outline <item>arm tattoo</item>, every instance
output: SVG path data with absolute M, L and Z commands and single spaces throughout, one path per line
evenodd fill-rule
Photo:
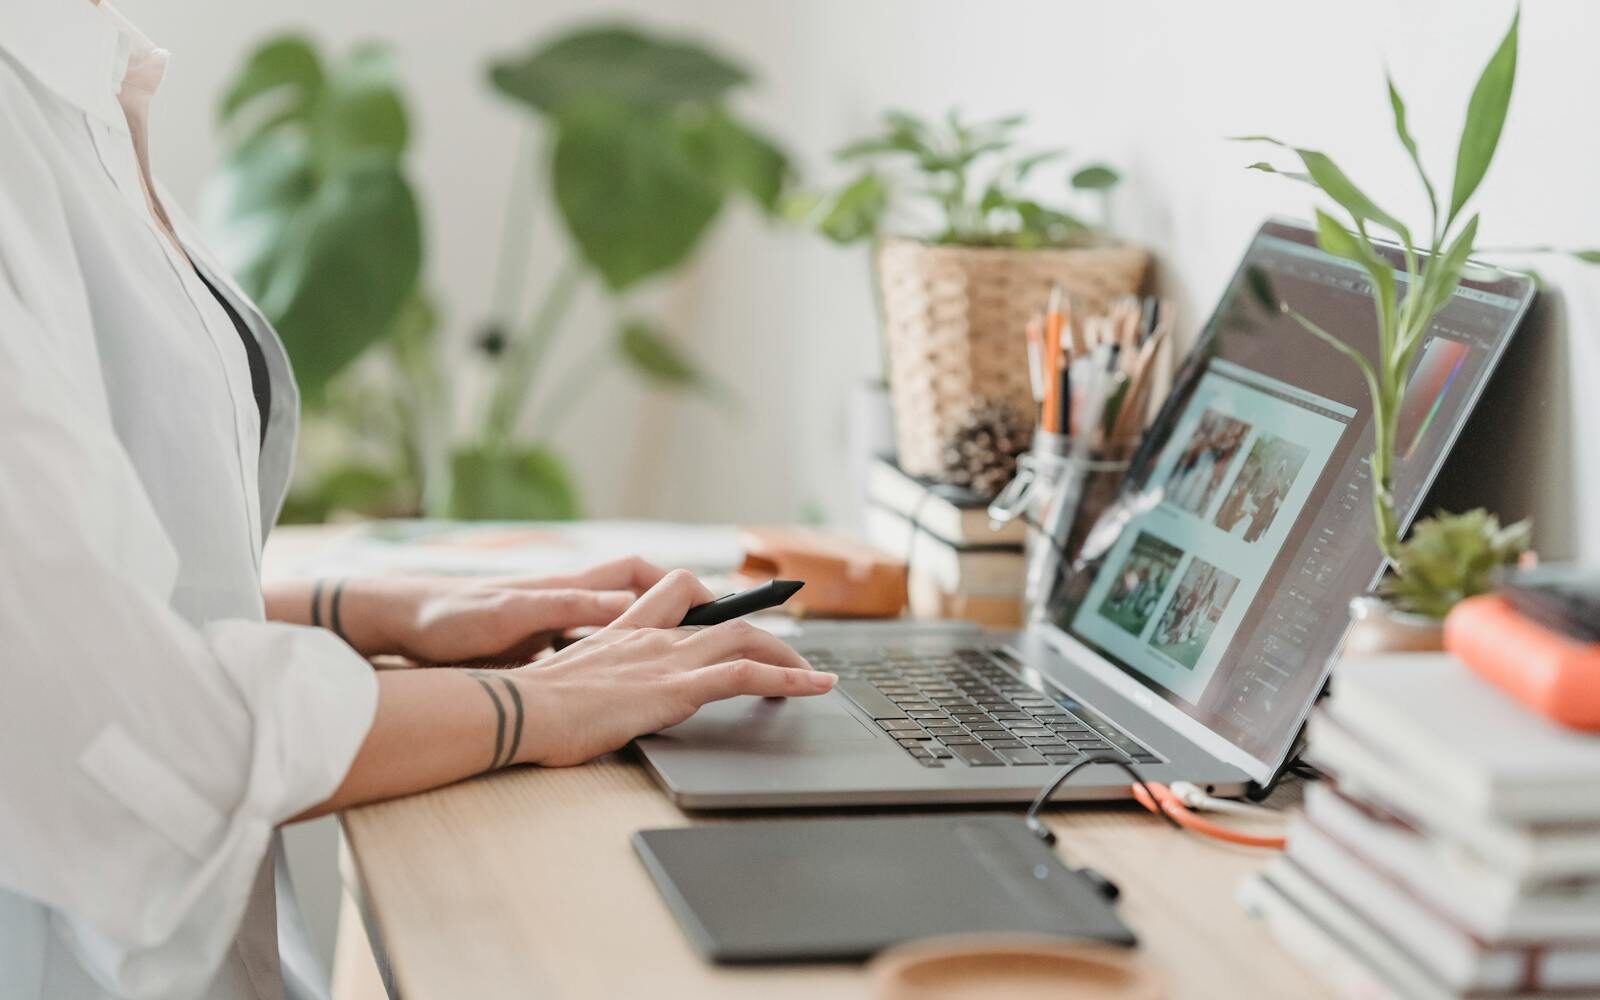
M 322 623 L 321 608 L 321 599 L 325 580 L 319 577 L 313 584 L 311 595 L 310 624 L 315 627 L 321 627 Z
M 496 714 L 496 730 L 495 743 L 490 766 L 485 770 L 492 770 L 505 766 L 514 760 L 520 744 L 524 719 L 523 703 L 519 691 L 513 682 L 503 676 L 481 670 L 468 670 L 467 674 L 479 683 L 494 705 Z

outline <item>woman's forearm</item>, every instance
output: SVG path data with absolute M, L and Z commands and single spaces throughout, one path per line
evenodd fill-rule
M 403 626 L 407 607 L 405 583 L 372 578 L 329 578 L 280 580 L 263 585 L 266 618 L 291 624 L 319 626 L 332 630 L 359 652 L 372 656 L 396 651 L 395 633 Z
M 530 760 L 531 707 L 525 681 L 514 671 L 469 671 L 443 669 L 378 672 L 379 696 L 374 721 L 346 776 L 330 798 L 291 820 L 299 821 L 363 804 L 439 787 L 492 769 Z

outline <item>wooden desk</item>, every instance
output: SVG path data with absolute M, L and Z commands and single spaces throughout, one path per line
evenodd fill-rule
M 804 998 L 808 1000 L 867 997 L 867 983 L 860 967 L 847 965 L 730 969 L 706 965 L 692 950 L 631 848 L 629 837 L 641 828 L 721 820 L 690 818 L 667 801 L 638 763 L 616 756 L 562 771 L 519 768 L 409 798 L 350 810 L 341 818 L 370 932 L 382 945 L 403 1000 L 588 1000 L 592 998 Z M 1266 861 L 1263 852 L 1231 847 L 1176 833 L 1156 818 L 1130 806 L 1062 807 L 1049 817 L 1069 862 L 1093 865 L 1122 886 L 1121 914 L 1142 940 L 1137 955 L 1167 977 L 1173 1000 L 1318 999 L 1332 996 L 1289 958 L 1233 899 L 1239 881 Z M 353 907 L 345 907 L 334 983 L 340 1000 L 383 996 Z M 268 547 L 268 574 L 290 574 L 293 562 L 338 536 L 339 528 L 278 529 Z M 1273 804 L 1293 801 L 1295 789 L 1286 789 Z
M 868 996 L 866 979 L 858 966 L 838 965 L 756 969 L 711 967 L 696 956 L 632 850 L 628 839 L 636 829 L 696 822 L 667 801 L 639 764 L 616 756 L 564 770 L 519 769 L 343 814 L 344 829 L 372 921 L 403 1000 L 566 998 L 852 998 Z M 1050 820 L 1070 861 L 1091 864 L 1121 884 L 1121 914 L 1141 938 L 1140 957 L 1167 977 L 1174 1000 L 1332 997 L 1285 954 L 1233 899 L 1239 879 L 1264 864 L 1264 852 L 1225 846 L 1178 833 L 1131 805 L 1056 809 Z

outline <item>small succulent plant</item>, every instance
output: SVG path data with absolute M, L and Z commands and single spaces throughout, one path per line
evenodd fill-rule
M 1458 514 L 1443 514 L 1417 522 L 1406 540 L 1397 546 L 1394 572 L 1385 577 L 1378 590 L 1400 610 L 1442 619 L 1459 601 L 1490 590 L 1495 569 L 1516 564 L 1529 549 L 1530 525 L 1526 520 L 1502 527 L 1497 517 L 1481 508 Z

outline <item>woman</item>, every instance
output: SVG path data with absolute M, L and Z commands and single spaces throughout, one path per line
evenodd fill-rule
M 258 555 L 287 483 L 297 398 L 279 341 L 149 177 L 144 116 L 166 58 L 114 12 L 85 0 L 12 0 L 0 6 L 0 754 L 0 998 L 162 997 L 275 998 L 324 992 L 292 957 L 299 932 L 293 901 L 274 889 L 279 824 L 517 764 L 573 765 L 687 717 L 706 701 L 738 695 L 815 695 L 832 684 L 779 641 L 739 622 L 695 632 L 673 628 L 686 609 L 710 596 L 694 578 L 627 561 L 561 580 L 513 582 L 329 581 L 260 591 Z M 604 625 L 597 634 L 529 667 L 493 672 L 442 669 L 374 673 L 365 656 L 386 651 L 449 662 L 530 649 L 551 634 L 578 625 Z

